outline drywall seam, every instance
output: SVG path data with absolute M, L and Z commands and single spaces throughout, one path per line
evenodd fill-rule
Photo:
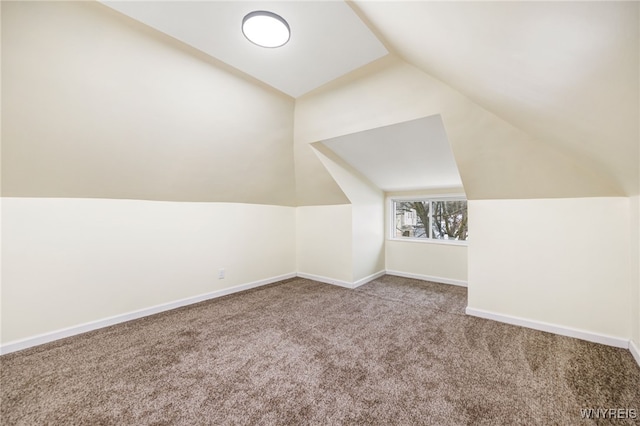
M 459 286 L 467 287 L 467 281 L 433 276 L 419 274 L 409 273 L 393 270 L 387 270 L 386 273 L 390 275 L 426 281 Z
M 118 315 L 50 332 L 0 345 L 0 355 L 2 355 L 65 338 L 125 322 L 208 300 L 247 290 L 295 277 L 297 273 L 290 273 L 260 280 L 227 288 L 150 307 L 123 314 Z
M 630 347 L 629 340 L 620 337 L 610 336 L 570 327 L 561 326 L 554 324 L 497 313 L 475 308 L 467 307 L 465 311 L 467 315 L 473 316 L 537 330 L 588 341 L 626 349 Z

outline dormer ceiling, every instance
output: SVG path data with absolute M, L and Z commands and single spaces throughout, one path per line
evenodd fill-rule
M 440 116 L 436 115 L 409 121 L 325 140 L 321 142 L 366 177 L 379 188 L 386 192 L 426 189 L 462 189 L 462 183 L 452 151 Z

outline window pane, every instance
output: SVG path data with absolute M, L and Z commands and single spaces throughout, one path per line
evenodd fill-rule
M 414 201 L 404 202 L 394 201 L 395 211 L 395 237 L 423 238 L 429 238 L 428 232 L 429 214 L 429 201 Z
M 432 227 L 432 238 L 437 239 L 460 240 L 468 240 L 467 202 L 460 200 L 458 201 L 434 201 L 432 204 L 433 208 Z

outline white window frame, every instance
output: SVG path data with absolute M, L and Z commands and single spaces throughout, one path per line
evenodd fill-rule
M 387 198 L 387 212 L 388 228 L 387 239 L 391 241 L 399 241 L 411 243 L 441 244 L 450 245 L 457 245 L 468 246 L 468 240 L 451 240 L 430 238 L 400 237 L 396 237 L 395 220 L 395 202 L 412 201 L 428 201 L 432 202 L 443 201 L 454 201 L 463 200 L 467 202 L 468 209 L 468 200 L 464 194 L 439 194 L 432 196 L 392 196 Z M 432 216 L 430 213 L 429 218 L 429 227 L 431 230 L 432 224 Z

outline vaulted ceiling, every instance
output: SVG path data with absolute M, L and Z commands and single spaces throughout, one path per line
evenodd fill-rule
M 579 156 L 588 166 L 613 175 L 621 190 L 629 194 L 638 193 L 638 156 L 639 40 L 639 4 L 635 2 L 588 1 L 584 2 L 382 2 L 356 1 L 357 8 L 392 50 L 409 62 L 461 92 L 483 107 L 540 140 Z
M 2 2 L 3 195 L 128 198 L 195 201 L 231 201 L 289 205 L 334 204 L 349 202 L 310 145 L 323 141 L 353 166 L 386 190 L 415 188 L 410 182 L 391 183 L 394 173 L 379 168 L 380 154 L 397 140 L 430 151 L 436 164 L 454 159 L 465 190 L 471 198 L 522 198 L 637 195 L 640 187 L 640 71 L 640 5 L 636 2 L 285 1 L 228 2 L 152 1 L 135 2 Z M 290 22 L 292 41 L 281 49 L 261 49 L 244 40 L 239 29 L 243 15 L 254 9 L 274 10 Z M 402 124 L 425 119 L 440 116 L 441 127 L 426 127 L 407 137 Z M 433 175 L 414 178 L 424 190 L 439 185 Z
M 388 51 L 350 7 L 343 1 L 186 1 L 103 1 L 104 4 L 204 52 L 260 80 L 293 97 L 297 97 L 338 77 L 386 55 Z M 283 17 L 291 29 L 292 35 L 288 44 L 276 49 L 265 49 L 247 41 L 240 30 L 243 17 L 255 10 L 267 10 Z
M 638 192 L 638 96 L 639 4 L 632 2 L 529 2 L 377 1 L 357 0 L 349 4 L 340 1 L 256 2 L 103 2 L 114 8 L 209 54 L 294 97 L 298 97 L 387 54 L 387 49 L 423 71 L 462 93 L 479 105 L 540 141 L 570 155 L 578 156 L 585 166 L 600 174 L 613 176 L 614 193 L 634 194 Z M 244 15 L 254 9 L 273 10 L 290 22 L 293 33 L 291 42 L 281 49 L 261 49 L 246 42 L 240 34 L 239 23 Z

